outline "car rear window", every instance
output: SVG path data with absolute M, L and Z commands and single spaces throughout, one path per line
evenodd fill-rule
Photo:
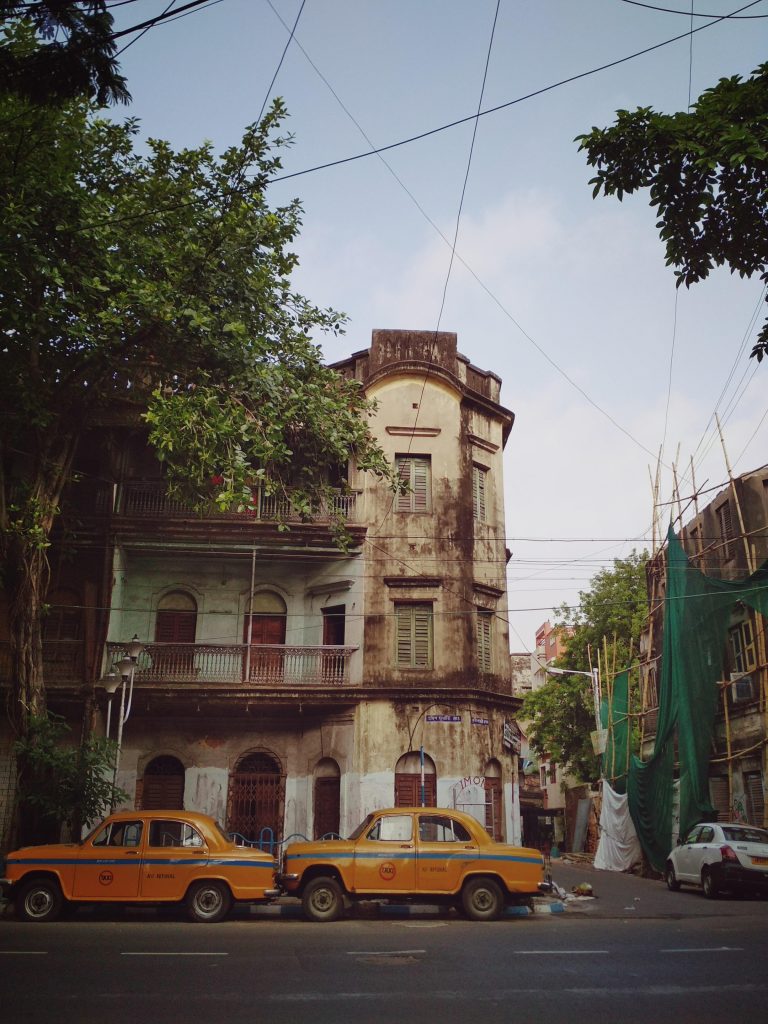
M 768 831 L 756 828 L 738 827 L 723 827 L 723 833 L 725 838 L 733 842 L 754 842 L 768 845 Z

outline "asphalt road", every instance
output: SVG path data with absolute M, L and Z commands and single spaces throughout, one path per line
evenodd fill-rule
M 589 880 L 597 899 L 569 907 L 568 911 L 476 924 L 454 915 L 350 920 L 321 926 L 293 919 L 246 915 L 217 925 L 197 925 L 146 910 L 108 915 L 79 914 L 75 920 L 35 926 L 8 919 L 0 921 L 0 1016 L 4 1024 L 179 1022 L 243 1024 L 323 1024 L 358 1020 L 367 1024 L 451 1024 L 455 1023 L 616 1024 L 684 1022 L 717 1019 L 748 1021 L 763 1019 L 768 992 L 768 902 L 756 900 L 706 900 L 696 892 L 668 893 L 661 883 L 578 868 L 553 871 L 560 884 Z

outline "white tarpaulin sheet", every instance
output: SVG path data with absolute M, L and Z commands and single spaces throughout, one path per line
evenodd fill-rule
M 600 837 L 594 861 L 594 867 L 599 869 L 623 872 L 628 871 L 636 864 L 641 862 L 641 847 L 628 808 L 628 796 L 614 792 L 607 783 L 603 782 L 600 822 Z

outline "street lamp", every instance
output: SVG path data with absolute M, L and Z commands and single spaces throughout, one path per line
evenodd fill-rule
M 119 684 L 121 687 L 121 694 L 113 778 L 113 792 L 116 782 L 121 752 L 123 728 L 130 714 L 132 702 L 134 679 L 137 661 L 144 648 L 136 633 L 130 643 L 126 645 L 123 658 L 113 666 L 117 682 L 112 688 L 111 676 L 106 677 L 111 681 L 108 686 L 105 682 L 105 688 L 109 694 L 113 694 Z M 112 698 L 110 697 L 107 725 L 107 735 L 109 735 L 109 726 Z M 110 805 L 110 812 L 114 809 Z

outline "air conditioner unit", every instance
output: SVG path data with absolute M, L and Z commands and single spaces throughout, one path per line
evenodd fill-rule
M 754 689 L 752 676 L 736 672 L 730 674 L 730 679 L 733 684 L 731 690 L 733 703 L 745 702 L 754 699 Z

